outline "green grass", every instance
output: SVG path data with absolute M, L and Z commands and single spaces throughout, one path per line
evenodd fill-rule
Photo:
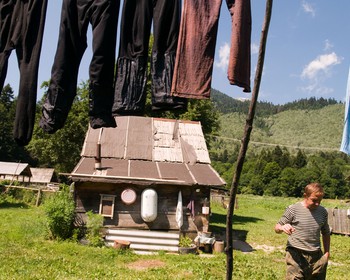
M 57 242 L 47 239 L 46 221 L 42 207 L 28 207 L 24 204 L 1 202 L 0 207 L 0 279 L 127 279 L 225 279 L 226 271 L 226 255 L 222 253 L 204 257 L 193 255 L 170 255 L 163 252 L 150 256 L 142 256 L 136 255 L 129 251 L 118 251 L 112 248 L 95 248 L 81 245 L 72 241 Z M 238 196 L 238 207 L 235 211 L 234 226 L 235 233 L 256 249 L 249 253 L 234 250 L 234 272 L 233 279 L 283 279 L 285 270 L 284 257 L 284 248 L 287 236 L 275 234 L 273 228 L 286 206 L 298 200 L 297 199 L 249 196 Z M 350 251 L 350 240 L 348 236 L 332 235 L 331 260 L 328 271 L 328 279 L 337 280 L 347 279 L 350 263 L 348 255 Z M 212 205 L 211 230 L 216 233 L 225 233 L 226 210 L 217 205 Z M 150 261 L 155 260 L 163 263 L 163 265 L 142 270 L 128 267 L 136 261 Z M 323 204 L 329 207 L 344 206 L 344 202 L 325 200 Z

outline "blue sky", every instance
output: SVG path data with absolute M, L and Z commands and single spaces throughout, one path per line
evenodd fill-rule
M 274 0 L 272 15 L 268 37 L 264 67 L 258 100 L 281 104 L 304 98 L 316 97 L 333 98 L 339 101 L 345 101 L 346 84 L 350 63 L 350 24 L 349 20 L 350 0 Z M 223 0 L 220 18 L 212 83 L 212 87 L 234 98 L 250 98 L 252 93 L 243 93 L 241 88 L 229 84 L 226 76 L 230 41 L 231 25 L 229 13 L 224 0 Z M 49 1 L 39 71 L 39 85 L 44 81 L 49 79 L 57 44 L 61 5 L 62 1 Z M 266 0 L 251 0 L 252 10 L 252 65 L 251 84 L 253 89 L 258 50 L 265 11 Z M 16 94 L 18 87 L 19 75 L 15 52 L 12 52 L 7 77 L 5 83 L 10 83 Z M 88 69 L 91 57 L 91 34 L 87 40 L 89 46 L 84 55 L 79 72 L 79 81 L 84 81 L 88 79 Z M 39 87 L 38 92 L 38 98 L 41 98 L 43 91 Z
M 327 1 L 323 0 L 274 0 L 273 8 L 267 44 L 264 68 L 258 100 L 271 102 L 275 104 L 281 104 L 303 98 L 316 97 L 333 98 L 344 102 L 349 65 L 350 46 L 349 42 L 350 30 L 349 16 L 350 8 L 350 1 L 346 0 Z M 235 98 L 250 98 L 252 94 L 245 94 L 237 87 L 228 85 L 226 81 L 227 51 L 229 42 L 226 25 L 229 21 L 224 5 L 221 12 L 220 31 L 216 53 L 212 87 L 217 89 Z M 252 18 L 253 22 L 252 39 L 252 71 L 251 80 L 252 86 L 254 81 L 258 49 L 265 10 L 266 1 L 260 0 L 252 0 Z

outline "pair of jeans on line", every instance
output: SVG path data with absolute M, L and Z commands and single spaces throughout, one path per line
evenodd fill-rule
M 152 110 L 179 110 L 187 108 L 187 99 L 171 96 L 171 86 L 174 68 L 180 20 L 180 0 L 124 0 L 121 23 L 119 51 L 116 70 L 115 95 L 113 109 L 113 115 L 141 115 L 144 110 L 146 98 L 147 66 L 150 34 L 152 23 L 154 39 L 151 57 L 151 74 Z
M 35 116 L 37 92 L 38 74 L 40 56 L 46 15 L 47 7 L 47 0 L 0 0 L 0 94 L 3 88 L 8 70 L 8 61 L 12 51 L 15 50 L 16 52 L 20 75 L 19 87 L 13 135 L 18 145 L 23 146 L 27 145 L 31 141 L 35 120 Z
M 76 94 L 77 80 L 80 62 L 87 47 L 87 30 L 90 23 L 92 27 L 92 46 L 93 54 L 89 69 L 89 114 L 90 124 L 92 128 L 106 127 L 116 127 L 115 119 L 112 117 L 111 110 L 113 102 L 113 94 L 115 54 L 117 30 L 120 0 L 63 0 L 61 15 L 61 19 L 59 36 L 57 48 L 51 74 L 51 79 L 46 99 L 43 105 L 40 126 L 46 133 L 53 133 L 64 126 L 66 120 Z

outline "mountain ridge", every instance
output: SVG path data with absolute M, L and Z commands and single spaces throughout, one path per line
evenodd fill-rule
M 318 99 L 312 98 L 299 100 L 283 105 L 275 105 L 265 102 L 258 102 L 256 108 L 256 112 L 253 124 L 253 128 L 250 139 L 252 144 L 261 143 L 262 146 L 273 146 L 278 145 L 293 149 L 308 149 L 310 152 L 320 150 L 339 151 L 341 141 L 344 122 L 344 113 L 345 105 L 332 99 L 327 100 L 323 98 Z M 244 130 L 246 116 L 249 107 L 250 101 L 242 101 L 236 100 L 218 91 L 213 90 L 213 101 L 217 109 L 221 112 L 220 121 L 221 127 L 218 133 L 217 137 L 233 141 L 237 141 L 242 138 Z M 221 104 L 225 104 L 224 108 Z

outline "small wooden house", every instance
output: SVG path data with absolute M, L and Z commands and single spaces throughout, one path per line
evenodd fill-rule
M 8 180 L 12 182 L 15 181 L 21 182 L 25 184 L 30 182 L 32 175 L 30 168 L 28 163 L 3 162 L 0 162 L 0 180 Z
M 104 224 L 110 234 L 115 234 L 114 239 L 133 239 L 129 235 L 139 235 L 142 229 L 144 235 L 149 234 L 155 236 L 155 232 L 179 232 L 195 234 L 199 231 L 207 231 L 209 225 L 210 187 L 221 187 L 226 184 L 210 164 L 210 159 L 200 122 L 176 120 L 130 116 L 116 117 L 117 128 L 88 129 L 81 155 L 81 159 L 70 175 L 74 183 L 74 192 L 78 216 L 85 222 L 87 210 L 105 216 Z M 118 236 L 123 229 L 123 236 Z
M 51 182 L 55 181 L 55 177 L 54 170 L 53 168 L 36 168 L 30 167 L 30 169 L 32 176 L 30 179 L 30 181 L 31 185 L 39 187 L 47 187 L 51 184 L 54 184 Z

